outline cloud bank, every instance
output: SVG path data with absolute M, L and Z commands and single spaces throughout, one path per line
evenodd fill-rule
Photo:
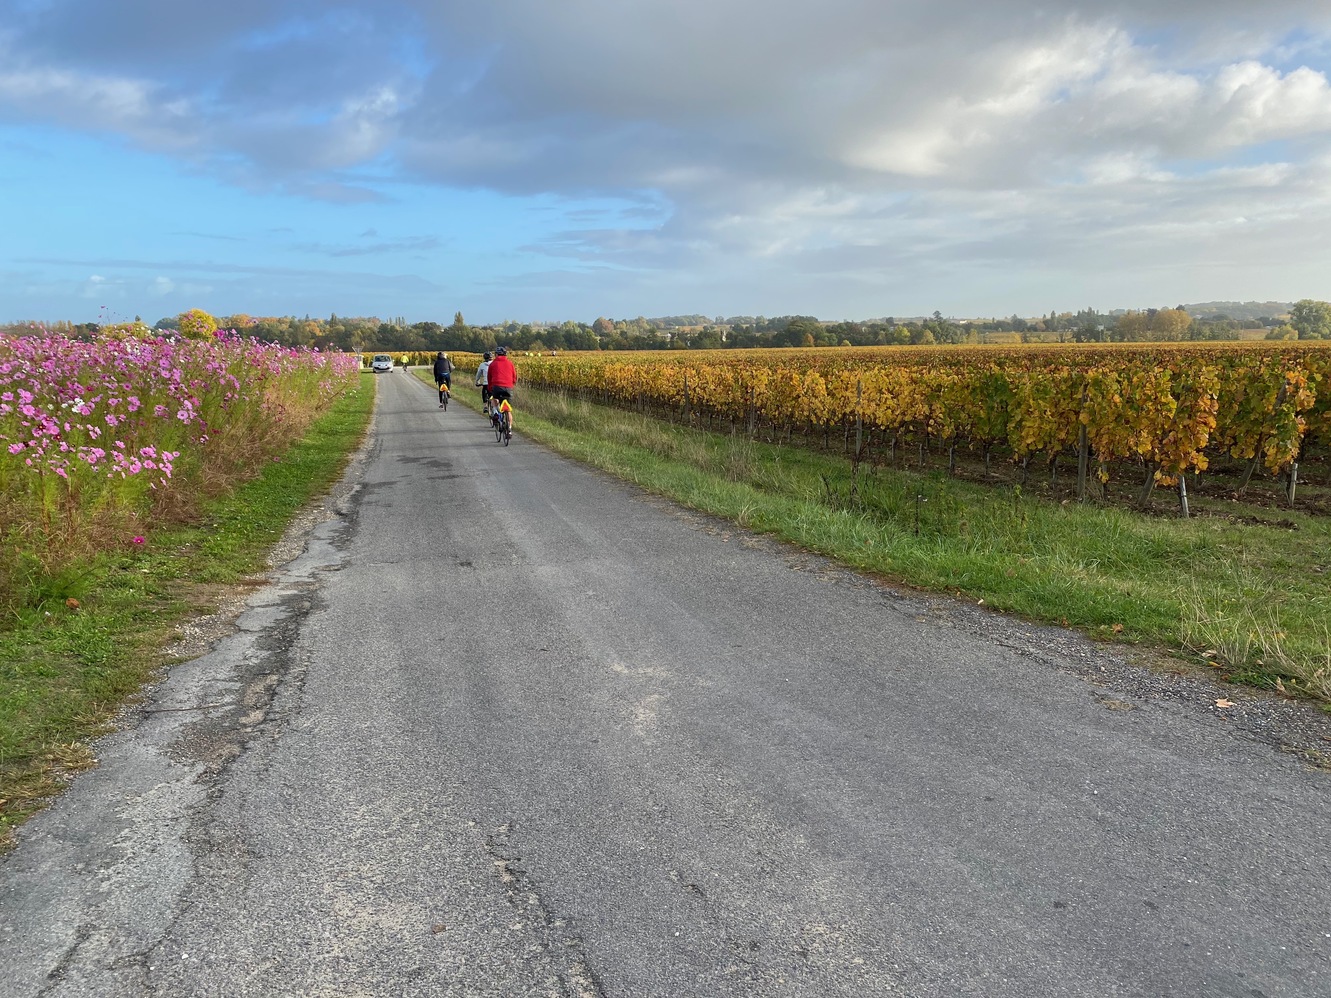
M 1058 274 L 1075 281 L 1076 293 L 1145 299 L 1279 266 L 1293 279 L 1316 280 L 1326 261 L 1320 238 L 1331 216 L 1331 10 L 1323 0 L 1173 2 L 825 0 L 817 5 L 769 0 L 601 0 L 461 2 L 246 0 L 208 7 L 165 0 L 3 0 L 0 14 L 0 120 L 96 133 L 179 160 L 234 185 L 341 203 L 410 196 L 414 184 L 611 205 L 523 248 L 598 279 L 612 267 L 626 298 L 665 279 L 685 299 L 730 287 L 752 297 L 793 282 L 862 302 L 875 289 L 887 299 L 934 274 L 975 286 L 1048 294 Z M 431 245 L 427 234 L 399 242 Z

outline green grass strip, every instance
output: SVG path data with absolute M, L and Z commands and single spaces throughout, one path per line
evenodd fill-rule
M 88 740 L 105 731 L 112 718 L 165 664 L 164 651 L 174 640 L 178 623 L 188 615 L 210 611 L 219 588 L 246 581 L 266 568 L 266 558 L 295 514 L 337 480 L 368 427 L 375 394 L 373 375 L 362 374 L 358 390 L 340 396 L 281 460 L 268 463 L 258 476 L 206 507 L 198 525 L 169 529 L 151 535 L 142 549 L 103 555 L 80 570 L 49 581 L 38 604 L 23 611 L 9 629 L 0 633 L 0 848 L 4 845 L 13 826 L 42 806 L 72 772 L 93 764 Z

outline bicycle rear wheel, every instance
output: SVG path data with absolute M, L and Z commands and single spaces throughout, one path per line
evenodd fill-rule
M 502 416 L 492 422 L 496 435 L 496 443 L 502 442 L 504 433 L 503 422 Z
M 503 440 L 504 446 L 508 446 L 512 438 L 511 417 L 511 413 L 506 412 L 503 415 L 502 423 L 503 427 Z

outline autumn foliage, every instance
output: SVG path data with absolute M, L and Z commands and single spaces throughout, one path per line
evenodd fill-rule
M 582 393 L 612 404 L 670 409 L 714 420 L 753 421 L 779 432 L 814 432 L 855 425 L 882 445 L 916 445 L 1004 454 L 1022 462 L 1039 453 L 1049 458 L 1078 446 L 1083 429 L 1102 481 L 1113 462 L 1137 462 L 1156 483 L 1172 484 L 1180 473 L 1204 471 L 1218 454 L 1254 461 L 1272 474 L 1288 470 L 1311 437 L 1326 435 L 1331 419 L 1331 350 L 1310 345 L 1150 345 L 948 349 L 872 348 L 816 352 L 792 350 L 753 351 L 721 358 L 709 352 L 523 357 L 520 377 L 529 386 Z

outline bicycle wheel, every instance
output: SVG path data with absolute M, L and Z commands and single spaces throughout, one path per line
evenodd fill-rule
M 493 421 L 493 425 L 496 435 L 496 442 L 502 442 L 504 433 L 503 422 L 502 417 Z
M 442 407 L 445 412 L 448 406 L 449 401 L 451 396 L 451 392 L 445 391 L 442 395 Z
M 511 417 L 511 413 L 506 412 L 503 416 L 503 438 L 504 446 L 508 446 L 512 438 Z

